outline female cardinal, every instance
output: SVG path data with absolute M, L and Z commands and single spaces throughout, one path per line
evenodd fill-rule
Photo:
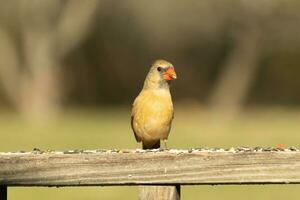
M 171 96 L 169 88 L 170 81 L 171 81 L 177 78 L 173 65 L 169 62 L 164 60 L 157 60 L 151 67 L 149 72 L 145 80 L 143 88 L 139 95 L 136 98 L 133 104 L 132 112 L 131 117 L 131 126 L 133 130 L 137 142 L 142 142 L 143 149 L 160 148 L 160 140 L 163 139 L 166 147 L 167 140 L 170 130 L 173 117 L 173 105 Z

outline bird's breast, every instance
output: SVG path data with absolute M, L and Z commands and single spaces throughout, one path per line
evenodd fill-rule
M 169 133 L 173 116 L 173 106 L 171 96 L 169 91 L 163 91 L 157 90 L 155 91 L 148 91 L 140 94 L 137 98 L 134 104 L 135 113 L 134 114 L 134 127 L 137 133 L 141 138 L 150 139 L 163 139 L 167 138 Z

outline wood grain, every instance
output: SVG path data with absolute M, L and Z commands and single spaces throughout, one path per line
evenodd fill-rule
M 158 152 L 145 151 L 137 152 L 130 150 L 128 151 L 118 151 L 66 153 L 62 152 L 40 153 L 0 153 L 0 185 L 15 186 L 69 186 L 92 185 L 155 185 L 198 184 L 257 184 L 300 183 L 300 151 L 244 151 L 246 152 L 226 151 L 221 152 L 215 151 L 199 151 L 173 150 Z
M 176 186 L 139 186 L 139 200 L 179 200 L 180 198 L 180 185 Z

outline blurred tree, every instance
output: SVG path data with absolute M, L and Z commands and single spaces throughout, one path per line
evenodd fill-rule
M 76 105 L 130 104 L 142 85 L 142 82 L 150 64 L 154 59 L 163 58 L 172 61 L 178 72 L 178 79 L 173 86 L 176 91 L 174 95 L 174 100 L 194 100 L 201 103 L 209 102 L 216 113 L 227 110 L 237 114 L 245 103 L 262 102 L 268 103 L 287 102 L 299 103 L 300 94 L 294 91 L 300 85 L 295 75 L 298 71 L 300 46 L 299 29 L 300 16 L 299 12 L 300 2 L 296 0 L 285 1 L 281 0 L 252 1 L 218 0 L 204 1 L 190 0 L 185 2 L 172 0 L 158 1 L 138 1 L 128 0 L 119 2 L 106 0 L 84 2 L 75 0 L 57 1 L 30 1 L 12 0 L 1 4 L 0 11 L 0 76 L 1 86 L 0 95 L 5 94 L 20 112 L 29 116 L 47 116 L 63 104 Z
M 245 102 L 250 90 L 251 86 L 255 80 L 257 68 L 260 66 L 259 64 L 261 53 L 262 43 L 261 39 L 262 35 L 260 28 L 255 25 L 250 25 L 237 33 L 236 32 L 235 40 L 235 46 L 221 70 L 220 76 L 213 91 L 211 96 L 210 105 L 212 109 L 213 114 L 217 114 L 226 115 L 227 119 L 235 116 L 240 110 L 242 106 Z
M 244 104 L 245 104 L 256 79 L 259 67 L 262 67 L 261 61 L 267 54 L 266 49 L 271 46 L 276 46 L 268 42 L 272 36 L 273 28 L 282 26 L 282 22 L 278 19 L 284 19 L 289 16 L 277 15 L 282 9 L 282 1 L 276 1 L 257 2 L 249 1 L 241 1 L 236 4 L 239 9 L 235 9 L 232 13 L 232 21 L 237 23 L 234 27 L 234 36 L 235 44 L 233 49 L 221 69 L 214 89 L 211 94 L 210 105 L 212 109 L 212 114 L 217 115 L 226 116 L 227 119 L 231 119 L 237 114 L 238 114 Z M 281 29 L 280 32 L 284 33 L 286 30 Z
M 61 89 L 59 73 L 62 61 L 67 54 L 76 46 L 80 43 L 87 34 L 95 16 L 99 1 L 95 0 L 91 0 L 87 2 L 76 0 L 63 1 L 57 0 L 44 0 L 46 1 L 33 0 L 29 1 L 15 0 L 8 3 L 9 5 L 0 8 L 2 13 L 2 19 L 8 19 L 13 16 L 13 20 L 3 20 L 0 24 L 0 63 L 0 75 L 3 86 L 15 108 L 30 119 L 39 120 L 44 120 L 49 117 L 57 111 L 60 105 Z

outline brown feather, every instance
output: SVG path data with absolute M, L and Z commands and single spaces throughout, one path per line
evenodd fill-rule
M 151 143 L 144 141 L 142 143 L 142 148 L 145 149 L 155 149 L 160 148 L 160 140 L 156 141 L 154 142 L 156 143 L 152 142 Z
M 134 127 L 133 126 L 134 116 L 131 116 L 131 127 L 134 133 L 135 138 L 137 142 L 141 142 L 141 140 L 136 133 Z

